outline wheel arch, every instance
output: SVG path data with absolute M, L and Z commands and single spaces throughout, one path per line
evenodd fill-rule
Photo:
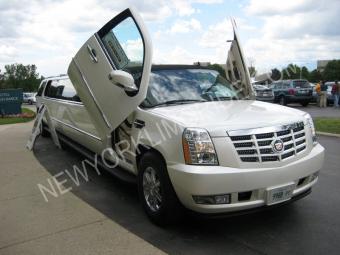
M 144 155 L 148 152 L 151 152 L 155 154 L 160 157 L 160 158 L 166 166 L 166 162 L 165 158 L 161 152 L 153 147 L 149 146 L 150 145 L 138 144 L 137 148 L 136 146 L 136 152 L 135 150 L 136 156 L 136 166 L 137 172 L 139 171 L 139 167 L 140 161 L 143 156 Z

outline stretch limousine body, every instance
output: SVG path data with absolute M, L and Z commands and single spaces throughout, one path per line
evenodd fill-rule
M 309 115 L 301 111 L 254 100 L 255 96 L 236 31 L 227 57 L 226 78 L 208 67 L 175 65 L 151 66 L 152 48 L 150 38 L 139 15 L 132 9 L 127 9 L 115 17 L 89 39 L 71 61 L 67 75 L 47 79 L 42 82 L 37 95 L 37 108 L 46 105 L 51 121 L 43 121 L 43 135 L 52 128 L 56 130 L 59 138 L 75 146 L 103 156 L 107 162 L 118 162 L 119 168 L 111 170 L 115 175 L 122 171 L 132 176 L 137 181 L 141 202 L 148 216 L 157 224 L 166 224 L 177 219 L 182 207 L 200 213 L 211 214 L 230 213 L 265 208 L 277 204 L 295 200 L 308 194 L 318 179 L 318 172 L 323 164 L 324 148 L 316 142 L 313 121 Z M 108 148 L 111 153 L 102 154 Z

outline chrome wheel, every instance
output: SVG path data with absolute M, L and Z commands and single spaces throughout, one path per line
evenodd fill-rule
M 144 172 L 143 175 L 143 191 L 145 200 L 148 206 L 153 212 L 157 212 L 160 209 L 162 201 L 161 192 L 160 181 L 158 175 L 156 171 L 153 167 L 147 167 Z

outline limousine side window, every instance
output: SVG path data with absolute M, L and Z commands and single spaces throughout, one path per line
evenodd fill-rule
M 43 91 L 46 85 L 46 81 L 44 81 L 39 88 L 36 96 L 42 96 Z
M 49 81 L 47 85 L 45 94 L 47 97 L 72 101 L 79 102 L 80 102 L 80 98 L 78 96 L 70 80 L 68 79 L 63 79 L 61 80 L 55 80 Z
M 57 95 L 59 99 L 74 101 L 79 102 L 81 101 L 78 95 L 77 94 L 75 89 L 73 85 L 69 79 L 63 79 L 65 80 L 60 80 L 58 83 L 58 88 L 62 88 L 61 92 L 62 93 Z

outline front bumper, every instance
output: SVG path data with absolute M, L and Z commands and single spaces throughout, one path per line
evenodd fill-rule
M 318 178 L 314 178 L 313 174 L 319 171 L 322 167 L 324 156 L 324 148 L 318 144 L 313 148 L 307 156 L 283 166 L 272 168 L 249 168 L 245 169 L 217 166 L 197 166 L 181 164 L 168 164 L 168 169 L 169 175 L 178 198 L 185 207 L 191 210 L 202 213 L 220 213 L 233 212 L 252 209 L 258 207 L 262 207 L 266 205 L 266 189 L 271 187 L 284 185 L 293 182 L 295 183 L 295 188 L 293 192 L 293 197 L 305 192 L 310 189 L 317 182 Z M 196 204 L 192 196 L 195 195 L 203 196 L 208 195 L 216 195 L 218 194 L 231 194 L 231 203 L 214 205 Z M 239 201 L 239 193 L 247 192 L 251 191 L 251 197 L 247 200 Z M 303 178 L 303 182 L 299 184 Z
M 298 96 L 287 96 L 286 98 L 288 102 L 300 102 L 311 101 L 313 97 L 311 96 L 313 95 L 300 95 Z

